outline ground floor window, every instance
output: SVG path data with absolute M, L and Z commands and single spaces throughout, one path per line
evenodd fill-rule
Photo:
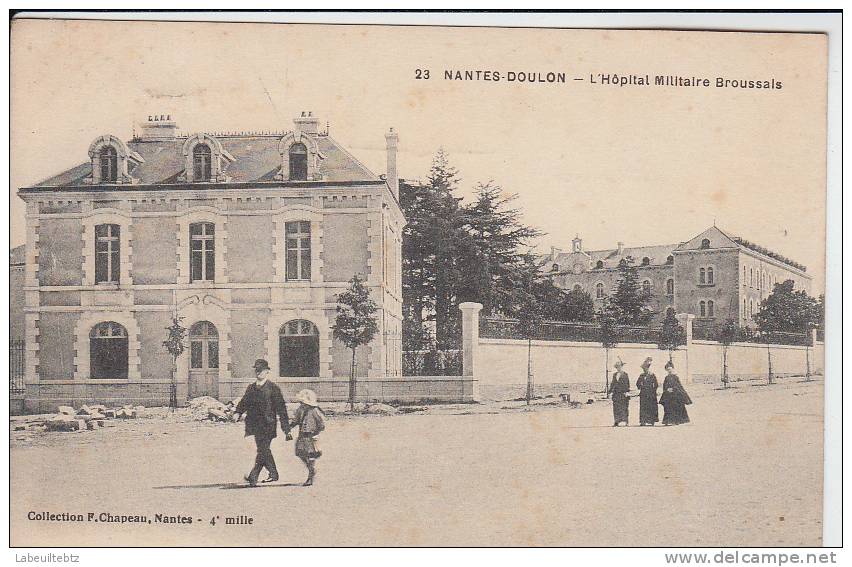
M 284 324 L 279 331 L 279 375 L 291 377 L 319 377 L 319 334 L 315 325 L 309 321 L 303 320 L 293 320 Z
M 90 374 L 92 379 L 126 379 L 128 375 L 128 335 L 126 329 L 121 325 L 112 321 L 96 324 L 90 333 Z
M 219 350 L 218 333 L 216 327 L 211 323 L 207 321 L 200 321 L 192 326 L 190 330 L 190 365 L 191 369 L 196 370 L 219 369 Z

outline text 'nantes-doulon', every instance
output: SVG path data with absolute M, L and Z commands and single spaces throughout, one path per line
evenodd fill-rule
M 666 75 L 655 75 L 652 82 L 650 74 L 615 74 L 597 73 L 589 75 L 590 84 L 597 84 L 623 87 L 628 86 L 643 86 L 723 88 L 761 89 L 778 90 L 782 89 L 782 82 L 775 79 L 740 77 L 719 77 L 711 78 L 692 76 Z

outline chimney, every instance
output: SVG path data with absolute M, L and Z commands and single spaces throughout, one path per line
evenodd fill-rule
M 399 181 L 397 167 L 397 152 L 399 137 L 392 127 L 385 136 L 387 147 L 387 170 L 386 179 L 391 191 L 396 199 L 399 200 Z
M 140 131 L 139 138 L 143 140 L 174 140 L 177 134 L 177 124 L 172 120 L 170 115 L 162 114 L 158 115 L 147 115 L 147 121 L 139 123 Z
M 313 116 L 311 111 L 302 111 L 300 116 L 294 119 L 295 128 L 300 131 L 306 134 L 317 134 L 318 130 L 318 120 Z
M 623 255 L 624 251 L 624 242 L 619 241 L 617 244 L 617 251 L 618 255 Z

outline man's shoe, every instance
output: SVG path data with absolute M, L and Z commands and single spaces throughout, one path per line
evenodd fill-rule
M 276 482 L 279 480 L 279 476 L 278 475 L 272 476 L 271 474 L 268 478 L 262 481 L 263 483 L 267 483 Z

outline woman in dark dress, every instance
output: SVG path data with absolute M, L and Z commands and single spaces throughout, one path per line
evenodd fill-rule
M 674 365 L 670 360 L 665 367 L 668 373 L 663 383 L 663 391 L 659 402 L 664 408 L 664 415 L 662 423 L 665 425 L 676 425 L 690 422 L 686 407 L 693 402 L 683 387 L 678 376 L 674 372 Z
M 658 385 L 657 377 L 650 370 L 652 359 L 649 357 L 643 362 L 642 367 L 643 370 L 638 379 L 636 385 L 639 390 L 640 408 L 640 416 L 639 418 L 640 426 L 652 426 L 659 421 L 657 393 Z
M 619 358 L 615 364 L 617 370 L 613 374 L 609 388 L 609 392 L 612 396 L 614 422 L 613 426 L 616 427 L 623 423 L 628 426 L 629 406 L 629 399 L 628 394 L 630 387 L 629 376 L 622 370 L 624 363 Z

